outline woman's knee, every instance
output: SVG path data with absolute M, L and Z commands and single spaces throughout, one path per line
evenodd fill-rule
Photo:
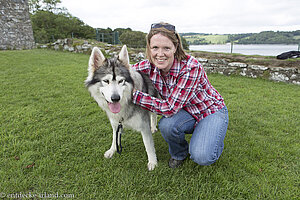
M 191 157 L 194 162 L 202 166 L 205 166 L 213 164 L 216 160 L 211 160 L 206 158 L 208 157 Z
M 191 149 L 190 147 L 189 152 L 191 156 L 191 159 L 196 163 L 200 165 L 204 165 L 204 166 L 213 164 L 214 163 L 218 160 L 222 152 L 203 151 L 200 151 L 196 149 Z
M 161 131 L 162 132 L 166 133 L 170 133 L 175 131 L 179 132 L 192 133 L 194 128 L 195 120 L 191 115 L 184 110 L 180 110 L 180 111 L 171 117 L 162 117 L 159 122 L 158 125 L 158 126 Z
M 217 159 L 213 159 L 213 158 L 208 156 L 208 155 L 195 154 L 191 153 L 191 159 L 196 163 L 203 166 L 210 165 L 214 163 L 214 161 L 215 163 Z

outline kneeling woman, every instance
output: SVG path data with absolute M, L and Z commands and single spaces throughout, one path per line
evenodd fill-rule
M 135 69 L 148 75 L 161 96 L 162 99 L 152 97 L 140 91 L 134 90 L 133 97 L 133 102 L 143 108 L 163 116 L 159 122 L 159 128 L 163 137 L 168 144 L 171 157 L 169 161 L 169 167 L 174 168 L 180 166 L 190 153 L 191 159 L 200 165 L 209 165 L 215 162 L 220 156 L 223 150 L 225 137 L 228 125 L 228 112 L 222 97 L 215 88 L 211 85 L 201 64 L 193 57 L 184 52 L 179 34 L 175 30 L 175 26 L 165 23 L 151 24 L 151 29 L 147 36 L 147 46 L 146 53 L 148 59 L 133 65 Z M 185 139 L 185 134 L 192 134 L 190 145 Z

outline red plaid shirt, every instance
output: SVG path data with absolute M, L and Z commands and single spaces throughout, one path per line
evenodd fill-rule
M 184 109 L 194 117 L 198 122 L 207 116 L 221 109 L 225 106 L 223 98 L 210 83 L 202 66 L 194 57 L 187 55 L 187 59 L 179 62 L 175 59 L 173 64 L 167 76 L 162 76 L 160 70 L 154 66 L 147 60 L 142 61 L 132 66 L 135 69 L 149 75 L 149 76 L 162 98 L 162 99 L 152 97 L 149 95 L 140 91 L 136 91 L 133 95 L 133 103 L 138 105 L 148 110 L 164 116 L 169 117 L 177 113 L 180 109 Z

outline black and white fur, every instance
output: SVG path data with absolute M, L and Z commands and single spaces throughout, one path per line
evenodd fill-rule
M 113 138 L 111 148 L 104 153 L 105 158 L 111 158 L 116 151 L 116 133 L 119 122 L 121 122 L 125 126 L 141 132 L 148 157 L 148 168 L 151 172 L 157 165 L 157 159 L 153 142 L 152 133 L 156 131 L 156 115 L 132 103 L 132 96 L 134 88 L 149 94 L 152 96 L 157 96 L 157 93 L 153 86 L 151 81 L 148 76 L 145 75 L 134 70 L 130 65 L 127 47 L 124 45 L 118 56 L 114 58 L 106 59 L 98 47 L 94 47 L 89 60 L 88 75 L 87 79 L 85 81 L 86 86 L 92 96 L 98 104 L 106 113 L 110 121 L 113 131 Z M 118 138 L 118 142 L 120 145 L 120 135 Z

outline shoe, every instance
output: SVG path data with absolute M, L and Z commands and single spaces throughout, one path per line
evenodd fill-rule
M 170 157 L 169 163 L 168 163 L 170 168 L 176 168 L 180 166 L 181 166 L 185 159 L 183 160 L 178 160 L 171 158 Z

